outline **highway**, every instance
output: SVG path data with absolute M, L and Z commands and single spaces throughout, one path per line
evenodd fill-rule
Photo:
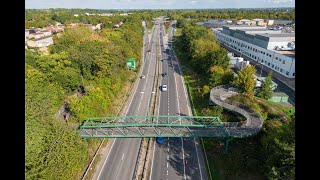
M 163 144 L 154 143 L 154 149 L 152 157 L 152 164 L 150 176 L 150 180 L 159 180 L 188 179 L 196 180 L 199 179 L 207 180 L 208 178 L 205 167 L 205 162 L 203 153 L 198 138 L 169 138 Z M 161 64 L 161 72 L 168 74 L 160 78 L 160 85 L 166 84 L 168 88 L 167 92 L 160 91 L 159 111 L 159 115 L 185 116 L 192 115 L 191 107 L 186 88 L 184 84 L 179 65 L 175 55 L 172 54 L 170 40 L 171 42 L 175 25 L 175 21 L 170 27 L 169 34 L 163 37 L 165 31 L 163 25 L 160 28 L 160 35 L 161 57 L 163 61 Z M 166 120 L 162 118 L 161 122 L 166 122 Z
M 141 138 L 116 138 L 112 143 L 108 156 L 104 160 L 102 167 L 97 173 L 98 175 L 97 180 L 128 180 L 134 178 L 134 171 L 136 164 L 140 146 L 141 142 Z M 159 26 L 154 26 L 151 37 L 151 41 L 149 42 L 146 34 L 147 30 L 145 29 L 144 45 L 145 43 L 146 45 L 143 51 L 147 51 L 149 47 L 151 52 L 145 52 L 144 61 L 141 75 L 145 75 L 145 78 L 139 79 L 132 99 L 129 99 L 129 105 L 127 111 L 126 116 L 139 116 L 146 115 L 149 109 L 149 105 L 154 79 L 156 64 L 156 44 L 159 40 Z

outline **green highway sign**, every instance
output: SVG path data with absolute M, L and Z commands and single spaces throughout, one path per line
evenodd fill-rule
M 131 58 L 127 60 L 127 67 L 130 69 L 135 69 L 136 67 L 135 63 L 135 59 L 133 58 Z

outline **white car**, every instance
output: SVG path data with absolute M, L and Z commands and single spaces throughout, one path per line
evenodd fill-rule
M 162 91 L 167 91 L 167 85 L 162 85 Z
M 143 75 L 139 77 L 142 79 L 145 78 L 145 75 Z

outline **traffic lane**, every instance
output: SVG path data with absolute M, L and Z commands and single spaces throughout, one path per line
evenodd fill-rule
M 121 157 L 120 154 L 121 153 L 120 150 L 121 144 L 122 144 L 125 142 L 118 139 L 115 139 L 114 145 L 112 147 L 109 154 L 112 155 L 108 157 L 104 163 L 102 171 L 100 171 L 100 174 L 99 174 L 97 179 L 100 180 L 105 180 L 109 178 L 111 176 L 115 176 L 117 175 L 113 173 L 114 169 L 108 168 L 106 167 L 110 164 L 112 164 L 115 168 L 119 169 L 120 162 L 117 157 Z
M 101 173 L 101 179 L 106 179 L 106 177 L 109 179 L 118 179 L 116 178 L 122 179 L 126 179 L 133 176 L 134 168 L 138 155 L 141 139 L 116 139 L 114 146 L 115 147 L 111 149 L 110 155 L 106 161 L 108 162 L 106 162 L 109 166 L 112 165 L 112 167 L 120 167 L 117 169 L 122 169 L 121 174 L 125 174 L 124 175 L 119 175 L 118 171 L 114 170 L 114 168 L 108 168 L 105 166 Z M 132 101 L 133 101 L 130 105 L 127 115 L 134 115 L 136 110 L 136 106 L 132 104 L 134 104 L 138 101 L 139 97 L 142 94 L 137 93 L 142 89 L 142 86 L 146 84 L 144 82 L 140 83 L 141 82 L 140 80 L 138 86 Z M 149 66 L 149 63 L 148 65 L 143 67 L 143 71 L 147 71 L 144 68 Z M 125 158 L 126 163 L 123 164 L 124 158 Z M 126 155 L 126 157 L 123 156 Z
M 168 164 L 169 178 L 167 179 L 184 179 L 185 174 L 184 163 L 184 153 L 183 155 L 184 150 L 182 147 L 182 138 L 169 138 L 168 143 L 169 141 L 169 166 Z
M 113 178 L 108 177 L 108 179 L 122 180 L 127 180 L 129 176 L 130 177 L 132 178 L 134 173 L 135 168 L 138 155 L 139 151 L 140 144 L 141 142 L 141 138 L 126 138 L 125 140 L 124 146 L 121 146 L 121 150 L 120 155 L 121 155 L 121 159 L 118 159 L 118 160 L 120 164 L 120 168 L 117 170 L 116 171 L 116 176 L 117 177 Z M 115 169 L 113 168 L 109 168 L 112 169 L 115 171 Z
M 150 176 L 151 176 L 150 180 L 168 179 L 167 175 L 167 171 L 168 169 L 166 166 L 166 165 L 169 161 L 168 160 L 169 155 L 167 150 L 168 148 L 167 143 L 163 143 L 161 144 L 154 142 L 154 155 L 153 160 L 156 159 L 156 161 L 152 161 L 153 165 L 152 167 Z
M 186 171 L 185 169 L 187 179 L 198 180 L 208 179 L 206 178 L 208 177 L 204 177 L 205 168 L 204 163 L 199 163 L 200 159 L 199 151 L 201 151 L 202 150 L 195 146 L 199 143 L 195 142 L 194 138 L 183 138 L 184 146 L 184 153 L 185 161 L 186 167 L 185 165 Z

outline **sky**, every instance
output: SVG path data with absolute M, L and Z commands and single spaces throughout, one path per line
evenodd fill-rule
M 84 8 L 93 9 L 196 9 L 235 8 L 266 8 L 289 7 L 295 7 L 295 0 L 25 0 L 25 9 L 37 9 L 60 8 L 77 8 L 86 9 Z

